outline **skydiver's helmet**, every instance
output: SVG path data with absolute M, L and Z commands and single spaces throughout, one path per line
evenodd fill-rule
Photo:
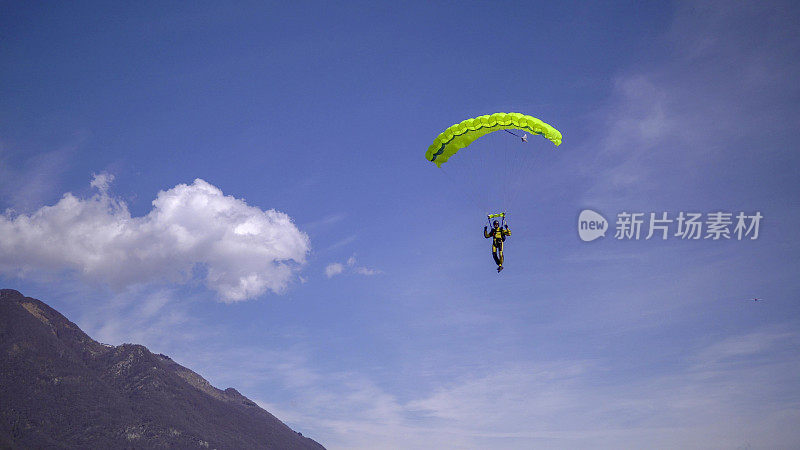
M 500 227 L 499 226 L 499 223 L 496 219 L 493 223 L 493 227 L 496 228 Z

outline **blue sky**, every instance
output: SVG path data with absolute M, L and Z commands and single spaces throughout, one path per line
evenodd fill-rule
M 800 49 L 798 7 L 789 2 L 611 3 L 304 3 L 270 6 L 262 2 L 174 4 L 160 2 L 53 4 L 2 2 L 0 6 L 0 244 L 0 282 L 53 305 L 100 342 L 139 342 L 195 370 L 219 388 L 235 387 L 296 429 L 332 448 L 789 448 L 800 442 L 800 326 L 798 156 Z M 526 170 L 515 179 L 505 271 L 498 276 L 481 232 L 486 211 L 473 206 L 471 195 L 503 183 L 445 175 L 422 156 L 434 137 L 453 122 L 498 111 L 517 111 L 536 116 L 562 130 L 564 142 L 556 151 L 545 139 L 531 138 Z M 576 217 L 586 207 L 602 213 L 613 224 L 619 212 L 760 212 L 764 217 L 757 240 L 616 240 L 612 234 L 588 244 L 578 239 Z M 475 149 L 489 151 L 509 136 L 487 136 Z

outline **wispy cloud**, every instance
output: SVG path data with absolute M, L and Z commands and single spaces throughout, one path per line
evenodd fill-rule
M 379 270 L 365 267 L 356 267 L 355 269 L 354 267 L 354 272 L 358 274 L 363 275 L 369 276 L 378 274 L 383 273 Z
M 677 177 L 683 185 L 702 182 L 710 167 L 724 157 L 730 160 L 754 151 L 751 145 L 741 145 L 743 141 L 760 142 L 767 136 L 796 128 L 798 117 L 795 100 L 800 90 L 793 80 L 800 76 L 800 63 L 786 56 L 798 54 L 800 43 L 793 31 L 796 14 L 790 14 L 786 4 L 776 3 L 769 7 L 756 3 L 744 3 L 732 8 L 728 2 L 679 3 L 670 31 L 662 38 L 673 50 L 670 58 L 653 60 L 617 75 L 614 81 L 612 96 L 596 112 L 594 119 L 598 133 L 591 141 L 593 161 L 582 166 L 597 180 L 587 194 L 586 203 L 598 204 L 664 189 L 664 177 Z
M 325 273 L 326 277 L 331 278 L 344 272 L 344 265 L 340 263 L 332 263 L 327 265 L 325 269 Z
M 366 276 L 376 275 L 382 273 L 380 270 L 357 265 L 356 257 L 351 255 L 345 263 L 335 262 L 328 264 L 325 269 L 325 274 L 328 279 L 344 273 L 353 273 Z
M 333 243 L 324 250 L 329 251 L 344 247 L 356 241 L 357 237 L 354 235 L 350 235 Z
M 108 293 L 101 291 L 87 291 L 82 294 L 82 298 L 85 303 L 83 312 L 78 318 L 78 323 L 84 331 L 98 341 L 109 344 L 135 343 L 144 345 L 154 352 L 169 352 L 180 345 L 208 338 L 214 332 L 212 327 L 199 325 L 198 321 L 191 313 L 192 298 L 170 288 L 143 286 L 134 286 L 117 293 Z
M 259 399 L 261 405 L 331 448 L 484 448 L 488 447 L 521 448 L 541 447 L 554 448 L 646 448 L 656 439 L 666 447 L 737 447 L 750 441 L 773 447 L 788 445 L 800 436 L 795 426 L 779 430 L 789 420 L 799 419 L 796 396 L 781 397 L 779 392 L 799 393 L 793 376 L 800 367 L 796 358 L 785 358 L 800 336 L 793 332 L 763 330 L 755 333 L 730 337 L 691 350 L 665 370 L 631 376 L 607 358 L 540 361 L 528 360 L 498 365 L 476 363 L 471 371 L 423 390 L 415 389 L 410 397 L 400 395 L 363 374 L 349 371 L 328 372 L 315 367 L 306 346 L 295 347 L 288 351 L 265 351 L 251 347 L 206 357 L 215 367 L 235 366 L 235 370 L 211 374 L 219 383 L 244 383 L 254 388 L 263 383 L 282 385 L 282 398 Z M 759 342 L 743 350 L 731 350 L 744 360 L 745 364 L 716 366 L 719 348 L 741 348 L 733 342 Z
M 131 217 L 125 202 L 107 195 L 112 176 L 96 175 L 91 184 L 101 192 L 89 198 L 79 198 L 68 192 L 54 206 L 44 206 L 30 215 L 7 213 L 0 217 L 0 272 L 23 277 L 34 276 L 43 271 L 64 271 L 82 278 L 118 287 L 157 282 L 184 283 L 198 276 L 226 302 L 250 299 L 270 291 L 278 293 L 284 290 L 304 260 L 311 247 L 307 235 L 297 229 L 288 215 L 274 210 L 265 211 L 248 205 L 242 200 L 224 195 L 220 189 L 200 179 L 159 192 L 151 211 L 143 217 Z
M 98 190 L 102 194 L 107 194 L 111 184 L 114 179 L 114 175 L 104 172 L 102 173 L 93 175 L 93 179 L 90 184 L 90 186 Z
M 771 349 L 775 349 L 783 346 L 800 344 L 797 334 L 785 331 L 775 330 L 761 330 L 753 333 L 733 336 L 712 344 L 696 355 L 697 363 L 696 370 L 704 370 L 718 367 L 724 364 L 736 364 L 743 360 L 748 360 Z
M 57 150 L 39 154 L 25 160 L 19 164 L 14 165 L 12 156 L 4 151 L 0 143 L 0 193 L 3 197 L 3 203 L 15 210 L 23 212 L 33 209 L 49 198 L 57 194 L 56 187 L 60 179 L 61 174 L 69 167 L 69 162 L 76 149 L 76 145 L 69 145 Z
M 343 213 L 336 213 L 332 214 L 329 214 L 317 220 L 308 223 L 303 225 L 303 228 L 311 232 L 326 228 L 336 224 L 346 219 L 347 215 Z

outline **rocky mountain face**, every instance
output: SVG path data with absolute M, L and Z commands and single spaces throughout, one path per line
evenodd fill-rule
M 324 449 L 320 444 L 296 432 L 231 387 L 223 391 L 215 388 L 199 375 L 160 354 L 153 354 L 145 346 L 130 344 L 109 346 L 93 340 L 65 317 L 41 301 L 26 297 L 13 289 L 0 290 L 0 448 L 213 448 Z

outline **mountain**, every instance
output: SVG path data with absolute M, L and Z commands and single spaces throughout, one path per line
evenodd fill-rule
M 0 291 L 0 448 L 216 448 L 323 449 L 320 444 L 296 432 L 231 387 L 223 391 L 215 388 L 198 374 L 176 363 L 165 355 L 152 353 L 143 345 L 125 344 L 116 347 L 97 342 L 58 312 L 39 300 L 26 297 L 14 290 L 4 289 Z

